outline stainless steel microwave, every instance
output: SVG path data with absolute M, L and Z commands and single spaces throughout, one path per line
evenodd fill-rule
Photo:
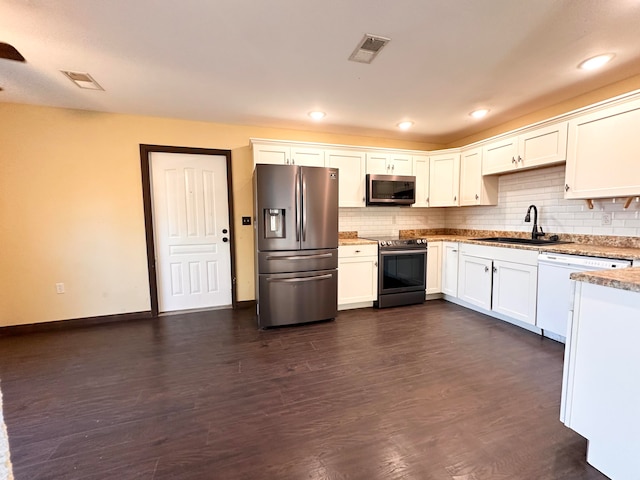
M 366 174 L 366 206 L 379 206 L 408 205 L 415 203 L 416 181 L 415 176 L 402 176 L 371 174 Z

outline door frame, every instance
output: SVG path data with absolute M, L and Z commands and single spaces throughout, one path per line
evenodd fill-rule
M 233 221 L 234 216 L 233 208 L 231 157 L 231 150 L 157 145 L 140 144 L 140 152 L 145 231 L 147 251 L 147 256 L 151 309 L 152 316 L 157 317 L 159 313 L 157 277 L 152 203 L 150 169 L 151 153 L 159 152 L 167 153 L 225 156 L 226 160 L 228 209 L 231 275 L 232 293 L 232 308 L 237 309 L 235 262 L 235 241 Z

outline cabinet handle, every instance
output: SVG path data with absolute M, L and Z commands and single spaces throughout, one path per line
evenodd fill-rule
M 484 271 L 487 272 L 489 271 L 489 267 L 485 266 L 485 267 Z
M 427 204 L 429 201 L 429 197 L 427 197 L 426 200 Z
M 292 166 L 293 165 L 295 165 L 295 161 L 293 158 L 291 161 Z
M 374 266 L 377 267 L 378 266 L 378 262 L 376 262 L 378 261 L 374 262 Z
M 477 193 L 475 196 L 476 201 L 477 200 L 479 199 L 479 195 Z
M 359 250 L 355 250 L 355 253 L 359 253 L 362 251 Z
M 454 196 L 454 199 L 452 200 L 457 201 L 457 196 Z
M 363 196 L 362 201 L 365 202 L 366 200 L 365 196 L 364 198 Z
M 456 249 L 452 250 L 452 253 L 457 253 L 458 251 L 459 250 Z
M 497 273 L 497 269 L 494 265 L 492 268 L 494 274 Z
M 288 166 L 290 164 L 290 160 L 288 159 L 285 160 L 285 161 Z
M 516 161 L 516 160 L 514 156 L 512 156 L 512 163 L 514 163 L 515 165 Z
M 565 184 L 565 192 L 568 192 L 570 188 L 568 184 Z
M 522 158 L 519 154 L 518 156 L 518 162 L 522 162 L 523 159 Z

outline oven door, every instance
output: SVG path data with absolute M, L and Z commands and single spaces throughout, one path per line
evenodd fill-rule
M 378 291 L 380 295 L 395 293 L 418 291 L 424 291 L 426 287 L 426 262 L 427 254 L 426 249 L 412 249 L 410 250 L 388 250 L 380 252 L 379 279 Z

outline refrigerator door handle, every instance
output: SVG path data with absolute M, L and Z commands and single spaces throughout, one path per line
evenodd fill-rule
M 317 281 L 324 280 L 333 278 L 331 274 L 326 274 L 324 275 L 314 276 L 310 277 L 294 278 L 283 279 L 277 278 L 267 278 L 267 282 L 274 282 L 291 283 L 304 282 Z
M 296 176 L 295 197 L 296 195 L 295 206 L 295 213 L 296 235 L 296 241 L 299 242 L 300 240 L 300 215 L 301 211 L 300 204 L 301 199 L 300 192 L 300 184 L 299 173 Z
M 285 256 L 267 256 L 265 260 L 303 260 L 310 259 L 329 258 L 334 255 L 331 253 L 326 253 L 322 254 L 305 255 Z
M 307 214 L 307 189 L 306 180 L 304 174 L 302 174 L 302 205 L 303 209 L 302 216 L 302 242 L 306 241 L 306 236 Z

